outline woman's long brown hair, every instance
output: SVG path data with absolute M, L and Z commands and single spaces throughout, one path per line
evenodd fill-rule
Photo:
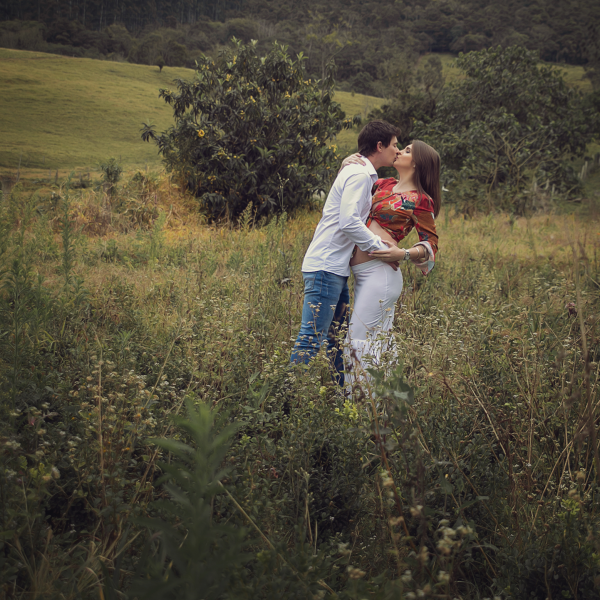
M 417 187 L 418 192 L 422 194 L 425 193 L 432 199 L 434 207 L 434 216 L 437 217 L 440 211 L 441 205 L 440 158 L 438 153 L 429 145 L 419 140 L 412 140 L 412 155 L 415 165 L 414 181 Z

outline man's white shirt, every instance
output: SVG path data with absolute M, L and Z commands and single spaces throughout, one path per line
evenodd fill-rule
M 366 227 L 365 222 L 371 208 L 372 200 L 372 186 L 379 177 L 370 160 L 364 159 L 367 165 L 351 164 L 341 170 L 332 186 L 323 209 L 323 214 L 303 261 L 302 272 L 326 271 L 342 276 L 350 276 L 349 262 L 355 245 L 365 251 L 388 249 L 380 237 L 374 234 Z

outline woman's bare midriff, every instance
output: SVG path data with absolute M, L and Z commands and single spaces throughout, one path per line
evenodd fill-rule
M 376 235 L 380 236 L 383 240 L 387 240 L 393 244 L 397 244 L 396 243 L 392 236 L 376 222 L 372 221 L 369 226 L 369 229 Z M 363 251 L 356 247 L 356 252 L 350 261 L 350 265 L 353 266 L 361 264 L 375 259 L 369 256 L 367 252 Z

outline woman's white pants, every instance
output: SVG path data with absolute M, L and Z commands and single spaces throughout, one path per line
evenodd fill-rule
M 346 380 L 350 384 L 370 381 L 366 368 L 379 367 L 382 353 L 393 349 L 390 332 L 393 322 L 396 302 L 402 292 L 403 282 L 401 270 L 395 270 L 388 264 L 378 260 L 373 260 L 352 267 L 355 298 L 345 346 L 345 358 Z

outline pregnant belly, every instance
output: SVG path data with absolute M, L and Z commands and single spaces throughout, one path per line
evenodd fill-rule
M 382 240 L 386 240 L 394 244 L 396 243 L 390 234 L 384 229 L 376 222 L 372 221 L 369 228 L 374 234 L 380 236 Z M 369 256 L 367 252 L 361 250 L 357 247 L 354 255 L 350 261 L 350 265 L 353 266 L 367 262 L 375 259 Z

